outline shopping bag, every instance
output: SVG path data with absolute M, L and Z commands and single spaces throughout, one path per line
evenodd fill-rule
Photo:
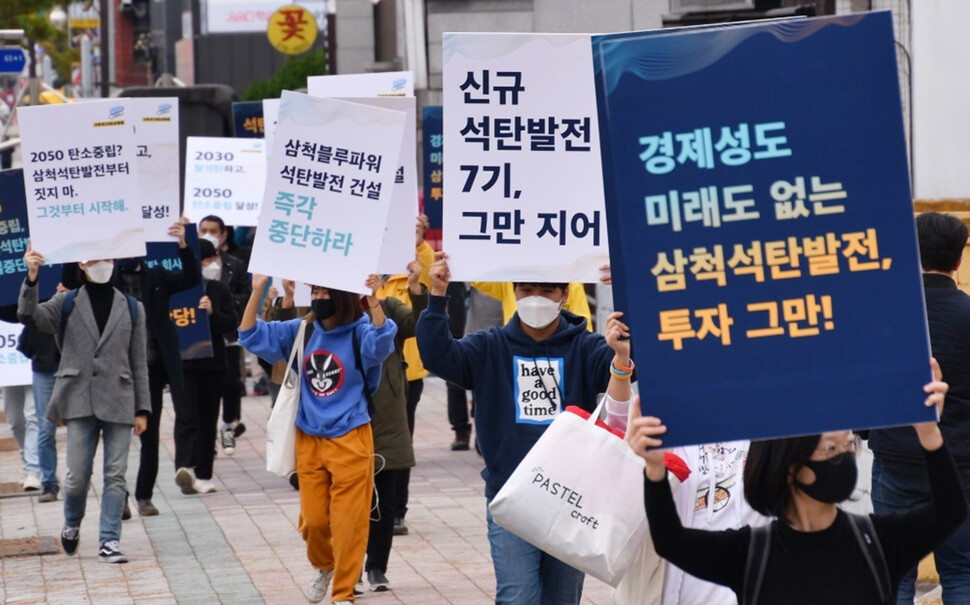
M 296 470 L 296 427 L 295 422 L 300 400 L 302 373 L 300 364 L 297 365 L 297 371 L 292 370 L 297 354 L 302 361 L 304 345 L 304 333 L 307 323 L 303 322 L 299 326 L 292 348 L 285 376 L 266 427 L 266 470 L 279 476 L 286 477 Z
M 538 548 L 562 561 L 615 587 L 619 582 L 649 536 L 643 500 L 644 460 L 633 453 L 622 438 L 596 423 L 603 402 L 587 420 L 577 414 L 571 406 L 558 415 L 525 457 L 490 504 L 490 511 L 496 523 Z

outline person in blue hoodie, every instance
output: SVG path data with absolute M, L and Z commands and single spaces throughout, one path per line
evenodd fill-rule
M 396 324 L 384 315 L 378 300 L 372 294 L 366 298 L 372 318 L 365 318 L 358 294 L 311 285 L 311 313 L 304 319 L 265 322 L 257 319 L 262 295 L 269 278 L 254 273 L 252 293 L 239 326 L 239 341 L 246 349 L 269 362 L 287 360 L 301 333 L 305 344 L 300 366 L 300 400 L 296 420 L 296 451 L 300 493 L 300 530 L 306 543 L 308 559 L 316 570 L 308 588 L 307 598 L 312 604 L 323 600 L 333 579 L 332 603 L 353 603 L 354 587 L 362 569 L 368 539 L 370 506 L 373 489 L 374 448 L 369 407 L 370 394 L 379 386 L 383 361 L 393 352 Z
M 517 310 L 507 324 L 454 339 L 448 325 L 446 290 L 450 279 L 446 253 L 439 252 L 430 270 L 431 288 L 428 307 L 420 316 L 416 329 L 418 348 L 425 367 L 443 379 L 472 390 L 475 403 L 474 414 L 477 438 L 484 460 L 485 495 L 489 503 L 551 422 L 568 405 L 576 405 L 593 412 L 598 394 L 606 391 L 614 352 L 601 335 L 588 332 L 586 319 L 563 310 L 567 283 L 515 283 Z M 496 604 L 579 604 L 585 575 L 536 548 L 494 523 L 487 513 L 488 534 L 496 579 Z

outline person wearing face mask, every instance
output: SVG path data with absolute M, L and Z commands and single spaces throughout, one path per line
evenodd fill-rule
M 568 405 L 576 405 L 593 412 L 598 394 L 606 390 L 613 351 L 602 336 L 588 331 L 585 319 L 563 310 L 567 283 L 515 283 L 517 311 L 506 324 L 456 339 L 449 330 L 446 293 L 450 278 L 446 253 L 438 252 L 430 271 L 432 285 L 428 308 L 421 315 L 415 330 L 423 365 L 440 377 L 472 391 L 477 439 L 484 461 L 485 496 L 489 503 L 555 417 Z M 494 523 L 487 513 L 488 534 L 496 580 L 496 604 L 540 603 L 555 604 L 579 604 L 585 575 L 536 548 Z
M 230 248 L 231 239 L 228 228 L 219 216 L 210 215 L 203 218 L 199 223 L 199 238 L 211 242 L 216 249 L 217 257 L 208 270 L 209 275 L 228 286 L 232 296 L 235 313 L 241 317 L 252 290 L 247 271 L 247 261 L 233 255 Z M 225 455 L 233 455 L 235 451 L 235 440 L 247 429 L 241 421 L 241 397 L 245 392 L 243 381 L 242 350 L 234 333 L 226 339 L 226 346 L 228 367 L 223 384 L 223 425 L 220 431 L 220 439 Z
M 215 247 L 208 240 L 200 240 L 199 245 L 205 291 L 197 307 L 208 314 L 213 355 L 208 358 L 183 360 L 184 388 L 172 396 L 176 414 L 174 431 L 175 441 L 175 481 L 184 494 L 209 493 L 217 490 L 211 482 L 215 450 L 213 446 L 217 433 L 219 407 L 222 394 L 223 376 L 227 369 L 224 338 L 237 329 L 237 319 L 228 287 L 213 275 L 212 267 L 218 263 Z
M 296 422 L 296 462 L 300 491 L 300 530 L 306 543 L 307 557 L 315 571 L 307 590 L 307 599 L 314 604 L 323 600 L 331 590 L 332 603 L 352 603 L 368 540 L 370 507 L 374 484 L 374 443 L 370 412 L 372 395 L 380 385 L 383 361 L 394 351 L 397 327 L 373 294 L 366 297 L 370 319 L 364 316 L 359 294 L 311 285 L 311 314 L 305 319 L 266 322 L 257 318 L 268 277 L 253 274 L 253 291 L 239 326 L 239 341 L 250 351 L 268 361 L 288 360 L 293 347 L 303 345 L 303 358 L 299 360 L 300 394 Z
M 152 410 L 147 429 L 141 436 L 140 460 L 135 488 L 136 507 L 141 516 L 155 516 L 159 512 L 152 502 L 159 461 L 159 436 L 164 386 L 168 385 L 173 398 L 177 397 L 183 386 L 182 364 L 178 336 L 170 315 L 170 300 L 172 295 L 196 286 L 201 280 L 199 264 L 192 247 L 188 246 L 185 237 L 185 225 L 181 222 L 174 222 L 167 232 L 177 239 L 177 248 L 182 270 L 165 270 L 160 264 L 148 268 L 140 258 L 118 260 L 111 282 L 118 290 L 142 302 L 145 308 L 147 333 L 147 355 L 149 374 L 149 388 Z
M 61 350 L 61 358 L 47 412 L 49 419 L 67 424 L 66 462 L 68 470 L 64 486 L 64 526 L 60 537 L 63 550 L 69 556 L 76 554 L 95 455 L 99 440 L 103 439 L 103 477 L 99 535 L 100 541 L 99 560 L 108 563 L 122 563 L 128 560 L 120 549 L 121 521 L 126 498 L 125 479 L 132 428 L 137 436 L 146 430 L 151 409 L 146 351 L 146 313 L 142 304 L 124 295 L 109 283 L 115 265 L 110 259 L 79 263 L 87 282 L 77 290 L 58 293 L 46 302 L 38 303 L 38 269 L 45 261 L 40 253 L 29 247 L 24 256 L 28 271 L 18 302 L 18 314 L 37 329 L 55 335 Z
M 856 440 L 849 431 L 752 442 L 744 472 L 744 496 L 753 509 L 773 518 L 765 544 L 754 548 L 750 525 L 736 530 L 712 531 L 684 528 L 677 514 L 666 474 L 661 439 L 666 430 L 659 418 L 640 415 L 640 401 L 634 400 L 627 436 L 631 449 L 645 459 L 644 501 L 655 552 L 690 575 L 732 588 L 740 603 L 800 605 L 835 603 L 884 605 L 894 601 L 900 576 L 949 536 L 967 517 L 967 505 L 955 463 L 936 421 L 913 425 L 922 451 L 928 475 L 930 502 L 893 515 L 869 515 L 872 531 L 836 506 L 850 497 L 857 481 Z M 930 361 L 935 380 L 925 386 L 925 405 L 941 411 L 948 387 L 934 358 Z M 761 573 L 750 573 L 749 568 L 763 565 Z

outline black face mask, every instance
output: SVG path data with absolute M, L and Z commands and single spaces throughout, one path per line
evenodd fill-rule
M 838 503 L 848 499 L 851 495 L 855 487 L 857 479 L 857 469 L 855 453 L 851 452 L 846 452 L 824 461 L 808 461 L 804 464 L 815 473 L 816 478 L 814 483 L 807 485 L 795 480 L 795 485 L 811 498 L 824 503 Z
M 332 299 L 313 299 L 311 302 L 311 308 L 317 320 L 322 321 L 332 316 L 336 313 L 336 302 Z

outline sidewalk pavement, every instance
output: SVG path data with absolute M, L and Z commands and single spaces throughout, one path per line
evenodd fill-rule
M 0 603 L 29 603 L 118 605 L 125 604 L 304 604 L 304 590 L 312 574 L 297 527 L 299 497 L 286 480 L 265 472 L 265 425 L 270 409 L 268 397 L 243 398 L 243 419 L 248 431 L 238 439 L 236 453 L 229 458 L 220 451 L 215 464 L 216 493 L 198 496 L 183 496 L 173 481 L 173 408 L 167 394 L 161 428 L 162 446 L 159 475 L 153 500 L 161 515 L 141 519 L 131 501 L 134 517 L 123 524 L 121 546 L 131 562 L 120 565 L 101 564 L 97 558 L 97 530 L 102 480 L 99 450 L 77 557 L 62 554 L 0 558 Z M 395 537 L 387 574 L 392 591 L 366 594 L 358 602 L 371 605 L 486 604 L 494 601 L 494 580 L 486 532 L 481 459 L 474 451 L 452 452 L 448 449 L 453 436 L 447 421 L 445 384 L 437 378 L 427 378 L 418 409 L 414 441 L 418 465 L 412 470 L 407 536 Z M 38 504 L 36 495 L 0 498 L 0 539 L 58 536 L 63 522 L 63 502 Z M 16 451 L 0 451 L 0 482 L 19 481 L 21 465 Z M 609 586 L 587 576 L 583 604 L 609 604 Z M 132 490 L 138 466 L 138 440 L 134 438 L 129 459 L 128 482 Z M 59 477 L 63 483 L 66 432 L 58 429 Z M 9 426 L 0 425 L 0 438 L 10 437 Z

